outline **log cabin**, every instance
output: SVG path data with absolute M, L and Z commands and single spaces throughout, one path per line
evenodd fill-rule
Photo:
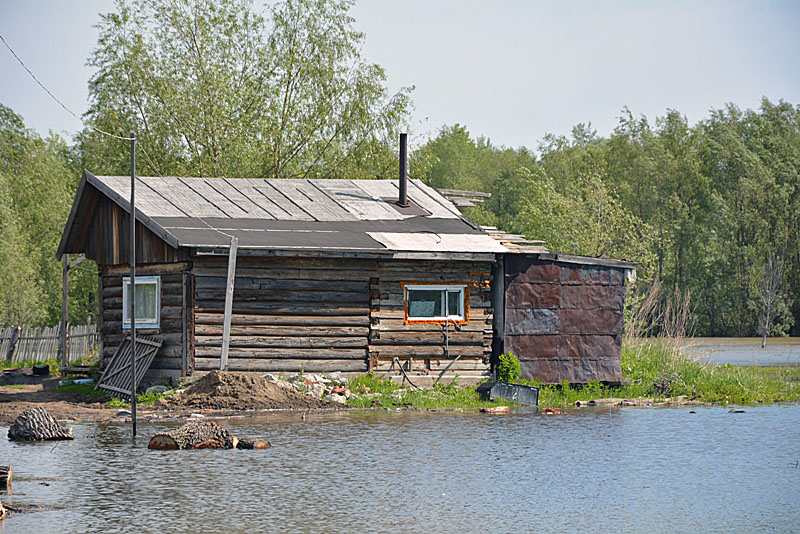
M 489 378 L 499 353 L 510 350 L 522 360 L 523 377 L 548 382 L 619 382 L 624 282 L 636 265 L 613 260 L 551 254 L 545 248 L 473 225 L 445 195 L 417 180 L 408 180 L 402 172 L 400 180 L 341 180 L 136 177 L 135 267 L 136 334 L 158 337 L 162 343 L 142 383 L 164 382 L 221 368 L 237 371 L 282 373 L 342 371 L 345 375 L 376 371 L 400 380 L 405 373 L 421 386 L 458 376 L 463 384 Z M 70 254 L 82 254 L 98 264 L 98 315 L 103 362 L 115 353 L 132 325 L 127 302 L 130 295 L 130 177 L 96 176 L 86 170 L 83 176 L 56 255 L 67 265 Z

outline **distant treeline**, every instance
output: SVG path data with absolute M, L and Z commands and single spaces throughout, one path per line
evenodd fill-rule
M 475 221 L 546 241 L 552 251 L 593 256 L 603 255 L 638 262 L 640 285 L 646 287 L 658 278 L 670 294 L 690 295 L 694 334 L 712 336 L 760 336 L 768 323 L 771 335 L 800 334 L 800 108 L 782 101 L 775 104 L 764 98 L 758 111 L 742 111 L 732 104 L 711 112 L 708 117 L 692 127 L 680 112 L 672 110 L 653 122 L 624 110 L 617 128 L 606 138 L 597 136 L 591 125 L 575 125 L 571 137 L 545 136 L 536 151 L 492 146 L 486 138 L 473 139 L 462 125 L 448 126 L 415 153 L 411 171 L 434 187 L 476 190 L 493 193 L 490 201 L 465 211 Z

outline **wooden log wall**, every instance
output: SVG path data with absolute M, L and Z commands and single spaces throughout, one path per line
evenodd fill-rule
M 189 264 L 185 262 L 162 264 L 149 264 L 137 266 L 137 276 L 161 276 L 161 290 L 160 329 L 147 329 L 137 328 L 137 334 L 160 337 L 164 342 L 150 368 L 153 375 L 176 377 L 182 374 L 182 354 L 184 342 L 190 350 L 192 344 L 191 329 L 185 328 L 184 321 L 191 321 L 191 303 L 187 307 L 187 314 L 183 313 L 183 283 L 191 284 L 191 277 L 185 277 L 184 273 L 189 269 Z M 129 266 L 125 265 L 99 267 L 100 287 L 102 303 L 102 321 L 101 325 L 103 353 L 104 359 L 111 358 L 128 332 L 122 328 L 122 279 L 130 274 Z M 191 366 L 184 372 L 191 374 Z
M 130 239 L 129 214 L 108 198 L 99 195 L 93 217 L 82 222 L 83 226 L 74 238 L 82 241 L 77 246 L 85 249 L 86 257 L 95 261 L 100 265 L 120 265 L 129 263 Z M 136 227 L 136 264 L 178 262 L 185 261 L 188 257 L 186 249 L 174 249 L 137 220 Z
M 230 370 L 269 372 L 316 372 L 329 371 L 362 372 L 367 371 L 367 352 L 369 329 L 369 278 L 375 273 L 376 261 L 366 259 L 282 258 L 241 256 L 237 260 L 228 361 Z M 206 371 L 219 368 L 223 326 L 227 264 L 227 257 L 197 256 L 193 260 L 192 273 L 195 281 L 194 336 L 194 360 L 196 371 Z
M 371 317 L 369 348 L 371 369 L 378 371 L 389 371 L 396 356 L 406 370 L 438 373 L 446 368 L 460 354 L 460 358 L 449 369 L 448 376 L 489 376 L 492 336 L 491 279 L 491 262 L 383 260 L 378 262 L 377 271 L 370 279 Z M 452 323 L 445 329 L 444 323 L 411 323 L 405 319 L 404 284 L 434 285 L 467 285 L 469 295 L 464 307 L 469 320 L 457 330 Z M 446 357 L 444 347 L 449 337 L 449 349 Z

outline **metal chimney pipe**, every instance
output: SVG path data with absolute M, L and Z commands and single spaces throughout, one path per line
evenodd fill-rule
M 400 146 L 399 169 L 399 198 L 397 204 L 402 207 L 408 207 L 409 205 L 407 194 L 408 180 L 408 165 L 407 142 L 407 133 L 400 133 Z

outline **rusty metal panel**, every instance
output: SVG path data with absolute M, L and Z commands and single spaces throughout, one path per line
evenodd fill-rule
M 559 310 L 527 308 L 506 308 L 506 317 L 505 334 L 509 336 L 514 335 L 539 335 L 544 334 L 557 333 L 559 322 Z
M 591 359 L 585 358 L 580 360 L 578 366 L 573 358 L 561 359 L 540 358 L 521 362 L 521 370 L 522 378 L 529 379 L 534 378 L 544 383 L 559 383 L 565 380 L 571 383 L 586 383 L 592 381 L 598 381 L 612 383 L 621 383 L 621 366 L 618 358 L 600 359 Z
M 623 328 L 624 268 L 594 264 L 579 264 L 574 261 L 561 263 L 556 260 L 521 254 L 506 254 L 504 346 L 521 360 L 523 378 L 534 378 L 545 383 L 558 383 L 566 380 L 572 383 L 584 383 L 590 381 L 621 382 L 620 352 Z
M 510 308 L 536 308 L 543 309 L 565 307 L 573 307 L 571 306 L 562 306 L 562 286 L 559 284 L 540 284 L 519 282 L 513 284 L 506 293 L 506 306 Z
M 559 287 L 560 303 L 555 307 L 566 308 L 591 309 L 617 309 L 622 310 L 624 301 L 625 289 L 622 285 L 617 286 L 609 285 L 562 285 L 556 286 L 548 285 L 547 287 Z
M 564 265 L 561 269 L 561 282 L 564 284 L 597 285 L 623 285 L 624 281 L 624 270 L 605 266 L 589 265 L 572 265 L 568 266 Z

